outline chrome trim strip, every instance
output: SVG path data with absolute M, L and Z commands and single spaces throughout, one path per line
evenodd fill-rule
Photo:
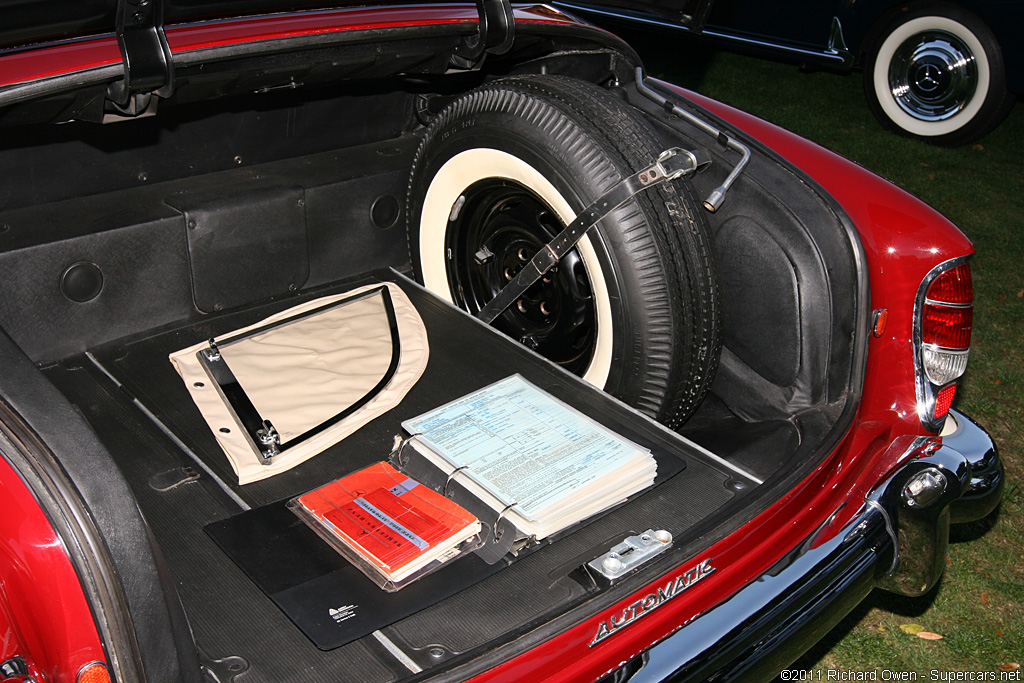
M 642 419 L 653 428 L 685 443 L 721 465 L 728 468 L 760 485 L 763 481 L 744 469 L 730 462 L 693 441 L 641 412 L 634 407 L 627 404 L 611 394 L 604 393 L 604 397 L 629 411 Z M 392 272 L 396 278 L 400 278 L 404 284 L 419 290 L 432 296 L 436 296 L 419 283 L 409 278 L 407 274 L 391 268 Z M 462 308 L 452 308 L 456 313 L 472 321 L 476 324 L 489 329 L 494 329 Z M 566 377 L 579 378 L 560 366 L 554 365 L 553 368 L 563 373 Z M 535 351 L 522 345 L 520 349 L 538 358 L 544 358 Z
M 751 473 L 743 468 L 725 459 L 684 436 L 677 435 L 685 441 L 687 445 L 702 453 L 704 455 L 712 459 L 719 464 L 724 466 L 750 479 L 759 485 L 764 484 L 763 480 L 755 476 Z
M 939 301 L 927 298 L 925 298 L 924 303 L 926 304 L 951 308 L 964 309 L 973 307 L 973 302 L 965 304 Z
M 827 54 L 832 55 L 838 55 L 844 58 L 844 64 L 852 65 L 853 58 L 853 54 L 847 47 L 840 20 L 837 16 L 833 16 L 830 28 L 830 32 L 828 44 Z
M 795 47 L 767 41 L 743 37 L 719 31 L 705 29 L 702 34 L 713 38 L 736 43 L 749 47 L 781 52 L 794 56 L 801 56 L 819 59 L 842 66 L 849 66 L 852 62 L 852 53 L 844 52 L 834 48 L 821 51 Z
M 379 630 L 375 630 L 372 634 L 379 643 L 403 665 L 413 673 L 419 673 L 424 670 L 418 665 L 397 645 Z
M 801 48 L 768 41 L 744 37 L 718 30 L 704 28 L 698 31 L 682 24 L 649 14 L 585 4 L 569 1 L 556 0 L 552 5 L 558 8 L 566 9 L 588 15 L 605 17 L 685 32 L 692 35 L 706 36 L 717 40 L 739 44 L 747 47 L 784 53 L 791 56 L 812 58 L 835 66 L 850 67 L 853 63 L 853 53 L 846 49 L 840 27 L 838 36 L 834 33 L 836 26 L 832 27 L 833 33 L 830 37 L 828 48 L 820 50 Z

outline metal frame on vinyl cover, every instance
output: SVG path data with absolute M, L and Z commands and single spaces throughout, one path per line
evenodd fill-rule
M 270 464 L 276 456 L 331 427 L 364 406 L 391 381 L 397 370 L 401 353 L 401 346 L 394 306 L 387 286 L 380 286 L 342 300 L 220 340 L 210 338 L 208 348 L 198 351 L 196 357 L 224 399 L 226 406 L 230 409 L 249 438 L 264 464 Z M 284 442 L 269 419 L 260 414 L 231 370 L 221 351 L 233 344 L 281 326 L 287 325 L 323 312 L 377 295 L 381 296 L 391 335 L 392 345 L 391 360 L 381 379 L 364 395 L 338 413 L 296 437 Z

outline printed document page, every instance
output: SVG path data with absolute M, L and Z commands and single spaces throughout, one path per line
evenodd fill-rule
M 623 468 L 632 469 L 638 457 L 654 463 L 647 451 L 615 434 L 519 377 L 515 375 L 404 423 L 403 427 L 444 457 L 453 468 L 465 468 L 465 473 L 508 505 L 516 502 L 516 510 L 523 517 L 532 521 L 547 508 Z

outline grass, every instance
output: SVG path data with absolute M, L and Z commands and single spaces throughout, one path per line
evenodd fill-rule
M 687 86 L 779 124 L 836 151 L 900 185 L 947 215 L 974 242 L 975 323 L 970 363 L 956 406 L 985 426 L 998 443 L 1007 471 L 1008 485 L 1000 511 L 988 520 L 952 530 L 946 574 L 938 587 L 922 598 L 911 599 L 875 591 L 795 666 L 815 670 L 826 681 L 830 670 L 918 672 L 927 681 L 930 671 L 997 671 L 1022 661 L 1024 645 L 1024 496 L 1019 485 L 1024 469 L 1024 351 L 1024 189 L 1024 104 L 1018 105 L 1002 125 L 976 144 L 950 150 L 888 133 L 875 121 L 864 100 L 860 74 L 807 73 L 792 65 L 713 51 L 685 37 L 617 30 L 640 51 L 651 74 Z M 941 640 L 925 640 L 910 632 L 920 628 L 943 636 Z

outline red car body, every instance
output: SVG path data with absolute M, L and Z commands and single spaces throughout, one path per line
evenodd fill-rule
M 859 406 L 853 425 L 822 462 L 793 482 L 789 493 L 700 553 L 613 605 L 589 616 L 565 615 L 563 628 L 553 637 L 525 633 L 504 663 L 480 669 L 468 664 L 462 671 L 476 681 L 596 681 L 630 662 L 657 678 L 702 678 L 709 651 L 743 662 L 758 662 L 756 678 L 783 666 L 808 645 L 807 633 L 842 616 L 839 608 L 822 623 L 810 597 L 788 597 L 814 618 L 799 627 L 779 627 L 787 642 L 755 656 L 739 646 L 738 632 L 758 633 L 753 616 L 767 608 L 770 589 L 759 606 L 752 594 L 782 567 L 793 567 L 795 548 L 816 561 L 834 551 L 856 526 L 874 524 L 874 535 L 887 537 L 870 504 L 864 504 L 907 465 L 932 458 L 943 449 L 982 450 L 968 455 L 990 475 L 970 514 L 953 515 L 955 522 L 989 512 L 998 501 L 1003 479 L 992 446 L 974 432 L 971 447 L 953 437 L 944 439 L 922 425 L 913 356 L 906 350 L 914 337 L 915 305 L 922 284 L 938 264 L 970 255 L 974 249 L 965 236 L 935 210 L 859 166 L 778 127 L 693 92 L 675 89 L 676 94 L 697 104 L 807 175 L 835 200 L 855 226 L 863 246 L 872 311 L 887 310 L 887 321 L 870 337 Z M 28 481 L 5 460 L 0 463 L 0 495 L 6 503 L 0 521 L 0 661 L 21 663 L 4 672 L 11 679 L 59 682 L 103 679 L 79 677 L 89 664 L 111 662 L 95 623 L 112 616 L 91 604 L 67 550 L 66 523 L 54 519 L 82 514 L 76 506 L 41 505 L 38 481 Z M 294 36 L 430 25 L 476 26 L 477 8 L 456 3 L 415 6 L 361 7 L 299 11 L 166 25 L 167 42 L 174 57 L 214 46 L 257 44 Z M 112 33 L 74 37 L 0 52 L 0 88 L 19 89 L 27 94 L 52 79 L 72 79 L 98 69 L 122 68 L 117 36 Z M 867 593 L 890 568 L 885 553 L 871 553 L 849 582 L 843 584 L 837 604 L 848 609 Z M 581 25 L 576 20 L 543 6 L 517 6 L 516 23 L 558 27 Z M 675 650 L 678 659 L 666 666 L 664 651 Z M 805 578 L 823 573 L 797 568 Z

